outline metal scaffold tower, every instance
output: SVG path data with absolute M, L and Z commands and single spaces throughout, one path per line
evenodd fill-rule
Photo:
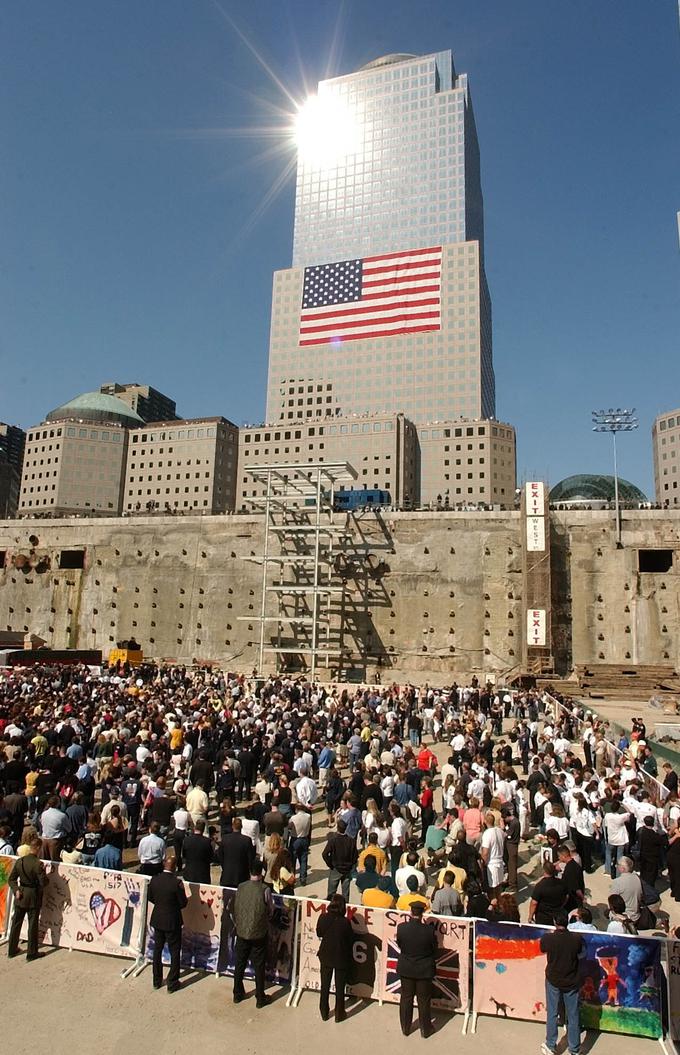
M 250 476 L 265 486 L 261 497 L 251 499 L 251 504 L 263 510 L 265 519 L 262 570 L 262 593 L 259 616 L 244 616 L 238 618 L 260 623 L 258 672 L 264 672 L 265 655 L 274 654 L 277 672 L 304 663 L 311 679 L 315 680 L 319 659 L 324 660 L 327 667 L 332 660 L 338 661 L 342 652 L 342 628 L 333 617 L 343 606 L 345 583 L 334 571 L 338 555 L 345 547 L 347 526 L 333 523 L 334 498 L 340 484 L 348 485 L 358 477 L 350 463 L 282 463 L 253 467 L 248 470 Z

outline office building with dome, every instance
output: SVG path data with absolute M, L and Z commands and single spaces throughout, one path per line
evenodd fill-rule
M 141 417 L 126 403 L 115 396 L 96 391 L 84 393 L 49 412 L 41 424 L 28 429 L 27 434 L 19 506 L 19 515 L 119 515 L 121 510 L 122 488 L 126 462 L 129 431 L 143 424 Z
M 115 516 L 135 512 L 185 512 L 222 513 L 234 510 L 238 447 L 238 428 L 222 417 L 182 420 L 175 416 L 163 421 L 148 422 L 132 407 L 130 396 L 148 401 L 158 396 L 174 414 L 175 404 L 146 386 L 118 386 L 112 383 L 92 392 L 86 392 L 49 412 L 42 423 L 27 431 L 18 513 L 22 516 Z

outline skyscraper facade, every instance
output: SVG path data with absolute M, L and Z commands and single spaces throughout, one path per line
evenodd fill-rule
M 299 144 L 292 268 L 275 273 L 271 325 L 267 417 L 269 423 L 325 414 L 403 412 L 417 424 L 460 417 L 490 417 L 496 413 L 491 336 L 491 307 L 484 269 L 483 209 L 477 136 L 466 74 L 457 75 L 450 51 L 425 56 L 393 55 L 376 60 L 356 73 L 319 83 L 316 104 L 319 123 Z M 299 387 L 323 385 L 324 403 L 317 407 L 300 401 Z

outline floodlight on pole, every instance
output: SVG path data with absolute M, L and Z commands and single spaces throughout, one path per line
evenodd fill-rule
M 616 435 L 620 432 L 630 432 L 638 428 L 638 420 L 635 414 L 635 409 L 610 408 L 606 410 L 592 411 L 593 431 L 600 433 L 608 432 L 612 435 L 613 445 L 614 467 L 615 507 L 617 542 L 617 548 L 621 548 L 621 524 L 618 481 Z

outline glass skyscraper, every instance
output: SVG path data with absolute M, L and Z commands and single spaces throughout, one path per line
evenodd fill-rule
M 271 325 L 267 418 L 271 422 L 326 415 L 400 411 L 417 424 L 463 417 L 493 417 L 496 409 L 492 356 L 490 300 L 484 270 L 483 215 L 478 142 L 466 74 L 456 74 L 450 50 L 426 56 L 391 55 L 375 61 L 355 73 L 321 82 L 317 88 L 318 114 L 327 119 L 298 151 L 293 268 L 275 273 Z M 442 247 L 436 327 L 426 332 L 408 332 L 307 344 L 300 339 L 305 269 L 345 261 L 353 268 L 380 254 L 406 254 L 433 247 Z

